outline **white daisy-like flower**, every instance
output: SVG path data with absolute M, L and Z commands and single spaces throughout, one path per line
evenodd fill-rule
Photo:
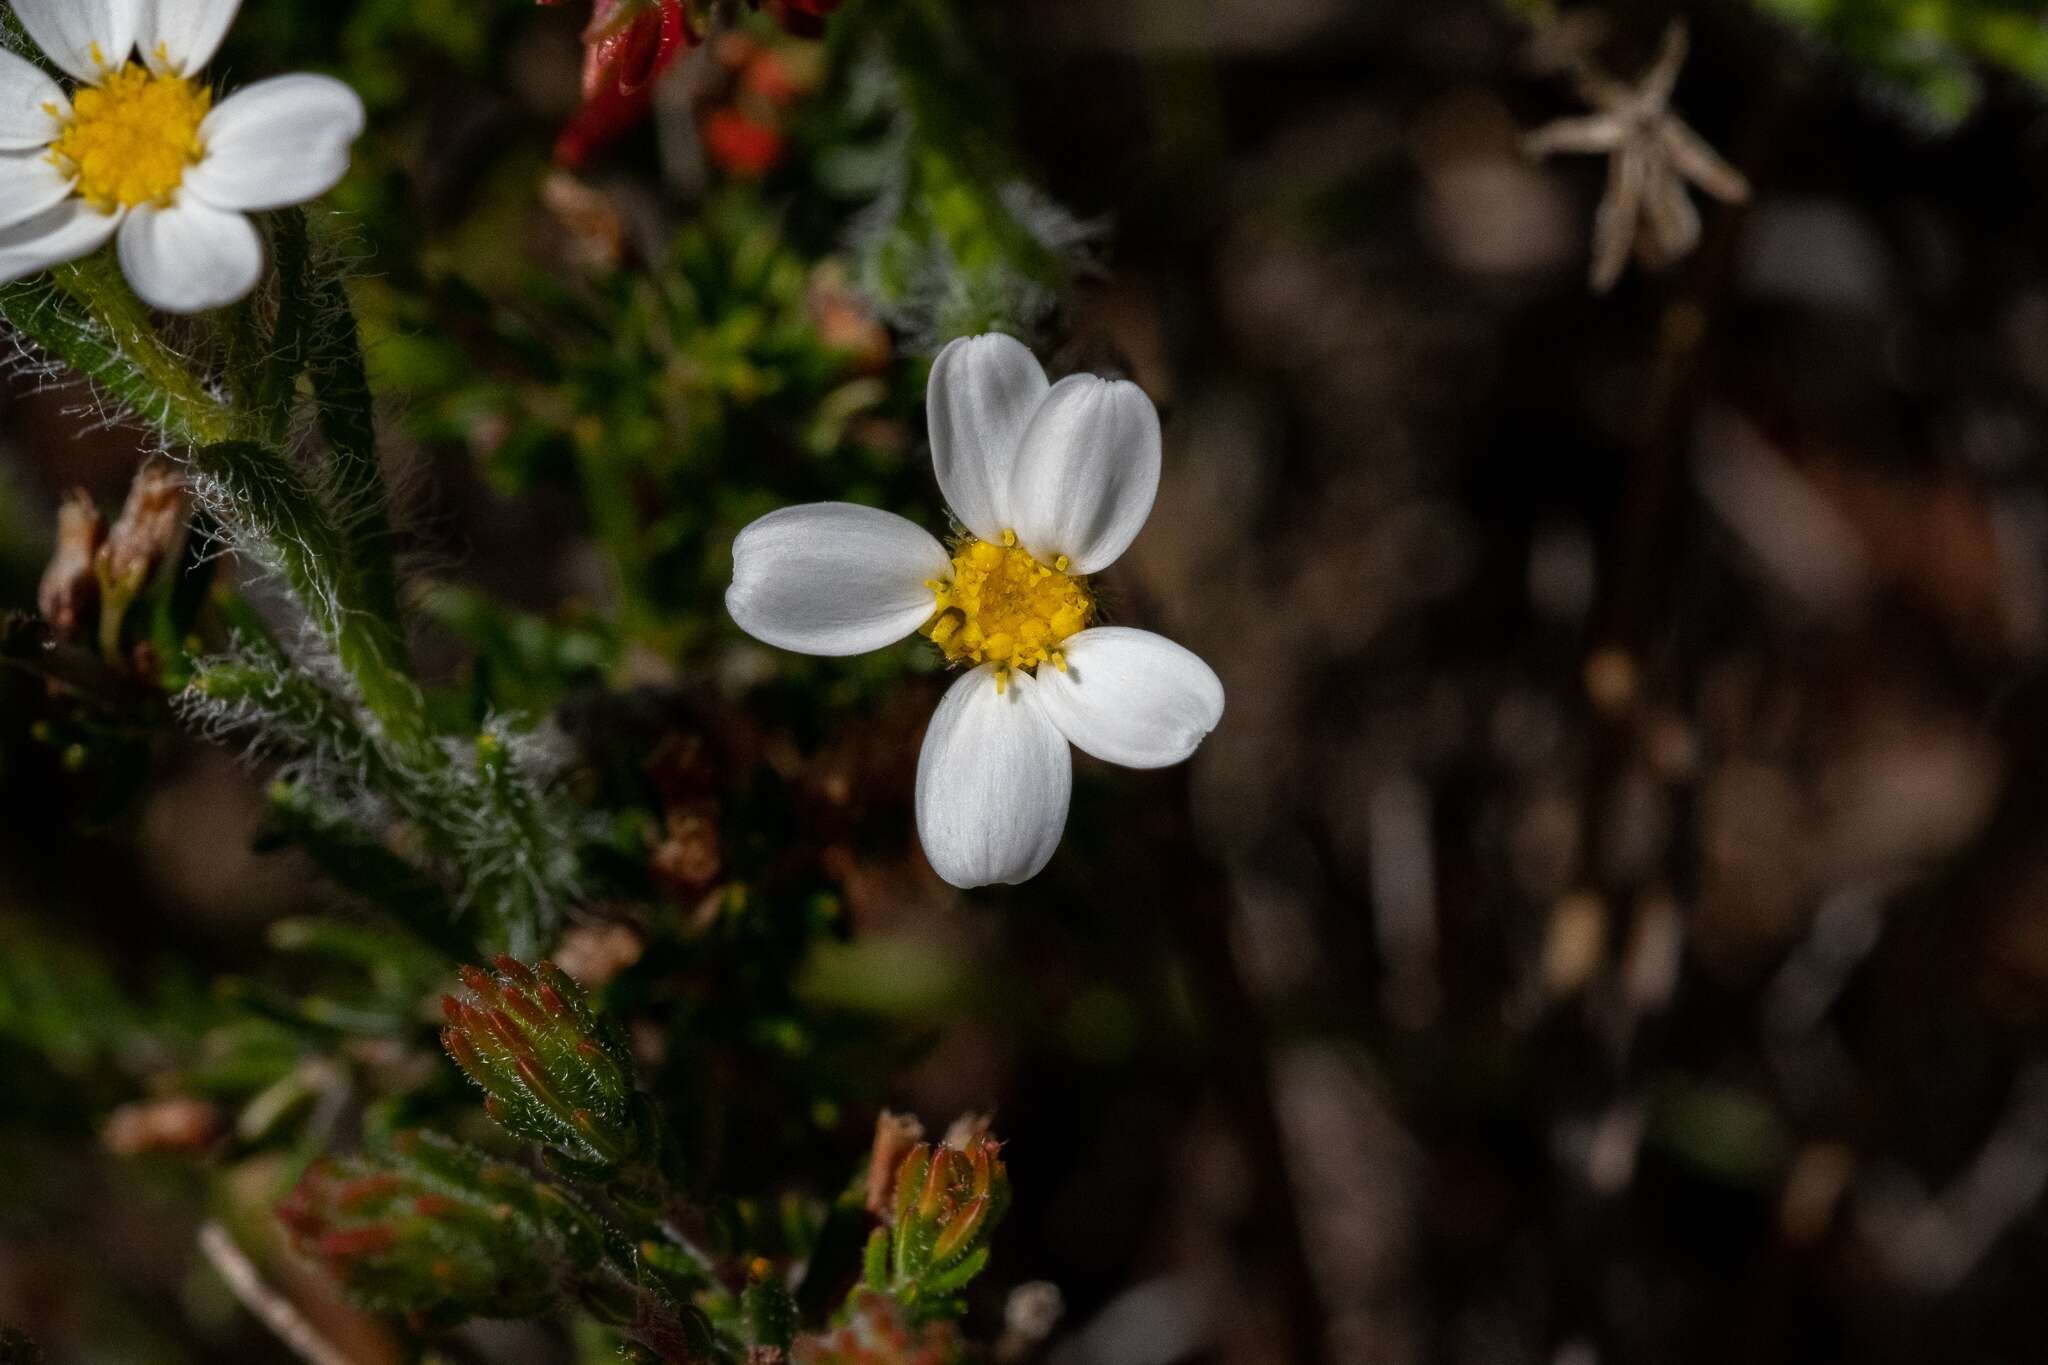
M 14 14 L 51 62 L 78 82 L 70 92 L 22 56 L 0 49 L 0 280 L 14 280 L 89 254 L 115 235 L 123 272 L 144 302 L 168 312 L 191 313 L 226 305 L 249 294 L 263 274 L 262 239 L 246 214 L 303 203 L 326 193 L 346 172 L 351 146 L 366 125 L 363 105 L 349 86 L 326 76 L 296 74 L 260 81 L 219 102 L 195 74 L 216 53 L 241 0 L 13 0 Z
M 966 672 L 943 697 L 925 737 L 916 779 L 917 824 L 929 860 L 943 879 L 961 888 L 1026 881 L 1044 868 L 1061 838 L 1070 802 L 1073 748 L 1134 769 L 1171 766 L 1188 758 L 1222 718 L 1225 692 L 1213 670 L 1185 648 L 1144 630 L 1100 625 L 1089 577 L 1110 566 L 1136 538 L 1154 504 L 1161 468 L 1160 426 L 1152 402 L 1133 384 L 1080 374 L 1051 385 L 1028 349 L 1009 336 L 992 334 L 955 341 L 940 354 L 931 373 L 927 405 L 937 480 L 964 534 L 949 551 L 922 528 L 889 512 L 841 502 L 783 508 L 755 521 L 737 536 L 727 610 L 745 631 L 768 644 L 803 653 L 841 657 L 875 650 L 920 632 Z

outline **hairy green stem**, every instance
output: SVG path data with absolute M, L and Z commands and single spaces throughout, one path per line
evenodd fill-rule
M 109 287 L 104 277 L 109 267 L 105 261 L 89 260 L 55 268 L 48 283 L 16 281 L 0 286 L 0 316 L 40 350 L 64 362 L 110 397 L 136 413 L 174 443 L 201 444 L 231 439 L 235 429 L 233 413 L 210 394 L 156 334 L 138 302 L 122 288 Z
M 272 345 L 275 369 L 267 384 L 269 403 L 289 408 L 292 380 L 301 369 L 309 378 L 316 402 L 318 423 L 330 455 L 328 491 L 348 537 L 368 610 L 396 617 L 399 600 L 391 521 L 376 439 L 373 402 L 355 314 L 341 272 L 332 266 L 333 245 L 320 242 L 304 210 L 292 209 L 278 215 L 274 243 L 280 278 L 280 309 Z
M 292 463 L 273 450 L 248 442 L 224 442 L 195 449 L 193 465 L 217 481 L 225 495 L 218 513 L 241 523 L 238 528 L 259 542 L 322 636 L 329 641 L 396 757 L 407 764 L 438 768 L 444 759 L 431 739 L 422 699 L 407 673 L 404 650 L 394 620 L 366 608 L 349 549 L 328 510 Z

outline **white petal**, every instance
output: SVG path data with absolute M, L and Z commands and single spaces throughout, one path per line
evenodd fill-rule
M 1222 683 L 1206 663 L 1187 649 L 1151 632 L 1121 627 L 1100 627 L 1077 633 L 1062 644 L 1066 671 L 1040 668 L 1038 697 L 1048 716 L 1074 746 L 1100 759 L 1132 768 L 1159 768 L 1185 761 L 1220 721 L 1225 707 Z
M 242 214 L 218 209 L 185 195 L 168 209 L 145 205 L 132 210 L 119 235 L 118 252 L 123 271 L 138 295 L 152 307 L 171 313 L 195 313 L 223 306 L 249 294 L 261 277 L 264 259 L 261 241 L 252 222 Z
M 0 230 L 0 281 L 13 281 L 88 254 L 100 247 L 114 232 L 122 220 L 119 213 L 104 214 L 77 197 L 62 199 L 56 206 L 35 217 Z
M 56 65 L 83 82 L 96 82 L 104 70 L 117 68 L 125 62 L 134 47 L 137 0 L 13 0 L 14 11 L 27 33 Z
M 947 576 L 951 565 L 940 542 L 906 519 L 878 509 L 844 503 L 820 503 L 782 508 L 748 525 L 735 540 L 733 581 L 726 594 L 727 611 L 744 631 L 765 643 L 809 655 L 848 656 L 882 648 L 916 631 L 937 609 L 928 581 Z
M 51 208 L 70 193 L 73 178 L 55 165 L 44 150 L 0 152 L 0 227 L 8 227 L 33 217 Z
M 352 88 L 326 76 L 299 74 L 267 79 L 239 90 L 214 109 L 200 126 L 205 155 L 185 176 L 183 188 L 216 207 L 256 212 L 304 203 L 329 191 L 348 170 L 351 145 L 365 127 L 365 110 Z
M 1096 573 L 1117 559 L 1141 530 L 1156 497 L 1161 465 L 1161 437 L 1157 413 L 1150 399 L 1134 384 L 1079 374 L 1054 385 L 1025 431 L 1010 484 L 1009 511 L 1020 540 L 1043 563 L 1067 555 L 1076 574 Z
M 974 535 L 985 541 L 1000 541 L 1004 530 L 1014 529 L 1007 519 L 1009 478 L 1025 428 L 1050 387 L 1041 367 L 1025 345 L 1002 333 L 956 339 L 935 360 L 928 383 L 927 408 L 936 476 L 951 510 Z
M 1038 705 L 1035 680 L 1028 674 L 1015 673 L 999 694 L 993 663 L 967 673 L 949 689 L 933 717 L 921 751 L 916 782 L 917 823 L 921 840 L 931 865 L 945 881 L 963 889 L 998 883 L 1017 884 L 1038 874 L 1048 862 L 1063 833 L 1071 793 L 1072 761 L 1067 742 Z
M 241 0 L 139 0 L 136 45 L 152 69 L 190 75 L 202 67 L 215 55 L 241 4 Z
M 41 69 L 17 54 L 0 48 L 0 150 L 44 149 L 60 134 L 62 118 L 70 112 L 70 103 L 62 88 Z

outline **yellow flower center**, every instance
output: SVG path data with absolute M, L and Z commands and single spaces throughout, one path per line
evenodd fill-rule
M 211 90 L 181 76 L 155 74 L 132 61 L 118 70 L 109 71 L 96 86 L 82 88 L 74 94 L 72 115 L 51 148 L 55 163 L 77 178 L 77 193 L 102 211 L 165 202 L 180 185 L 185 172 L 204 152 L 199 129 L 212 104 Z
M 930 581 L 936 604 L 935 614 L 921 631 L 940 648 L 948 662 L 997 663 L 1004 669 L 1033 669 L 1047 661 L 1065 670 L 1060 644 L 1092 623 L 1096 607 L 1084 576 L 1069 575 L 1064 555 L 1047 567 L 1018 545 L 1014 532 L 1006 531 L 1001 544 L 968 538 L 954 555 L 952 581 Z

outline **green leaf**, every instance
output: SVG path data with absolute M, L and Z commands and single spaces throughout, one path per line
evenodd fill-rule
M 440 882 L 396 853 L 357 820 L 345 804 L 323 796 L 302 782 L 280 782 L 271 787 L 269 820 L 257 847 L 264 850 L 288 843 L 304 849 L 333 881 L 401 922 L 453 962 L 473 953 L 473 937 L 460 926 L 460 912 Z
M 883 1292 L 888 1289 L 890 1281 L 890 1265 L 891 1238 L 887 1229 L 877 1228 L 870 1236 L 866 1248 L 863 1265 L 863 1281 L 866 1287 L 877 1292 Z
M 747 1322 L 752 1346 L 789 1349 L 798 1324 L 796 1303 L 786 1286 L 771 1273 L 755 1280 L 747 1286 L 742 1295 L 742 1310 Z
M 376 438 L 374 400 L 368 381 L 359 330 L 333 244 L 311 237 L 304 212 L 296 209 L 283 215 L 280 238 L 300 237 L 298 268 L 283 284 L 299 296 L 290 312 L 295 331 L 285 336 L 283 314 L 275 350 L 288 345 L 302 351 L 317 405 L 319 427 L 329 452 L 328 490 L 347 533 L 367 610 L 395 620 L 399 608 L 392 528 Z

